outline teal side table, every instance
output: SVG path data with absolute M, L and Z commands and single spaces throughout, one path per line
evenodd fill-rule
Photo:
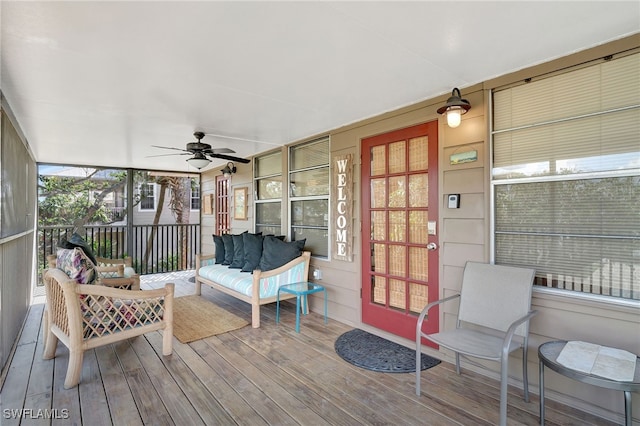
M 327 293 L 325 287 L 315 283 L 309 282 L 300 282 L 298 283 L 290 284 L 279 287 L 277 295 L 277 300 L 276 323 L 279 323 L 280 309 L 280 292 L 292 294 L 296 296 L 296 332 L 299 333 L 300 323 L 301 300 L 303 297 L 302 305 L 305 315 L 308 313 L 308 304 L 307 295 L 319 292 L 324 292 L 324 321 L 327 325 Z

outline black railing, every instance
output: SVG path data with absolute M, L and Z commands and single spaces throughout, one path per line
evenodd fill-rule
M 132 236 L 132 247 L 127 249 L 127 226 L 84 226 L 85 241 L 92 247 L 95 254 L 102 257 L 115 258 L 131 257 L 134 269 L 140 274 L 149 274 L 188 270 L 195 268 L 195 256 L 200 246 L 200 224 L 173 224 L 171 225 L 133 225 Z M 47 267 L 47 256 L 55 253 L 59 242 L 63 237 L 70 236 L 73 232 L 73 226 L 45 226 L 38 229 L 39 242 L 38 261 L 42 269 Z

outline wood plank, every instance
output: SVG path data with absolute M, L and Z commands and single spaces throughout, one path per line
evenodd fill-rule
M 235 360 L 240 357 L 230 351 L 214 336 L 209 338 L 191 343 L 190 346 L 196 350 L 207 364 L 223 378 L 268 424 L 289 425 L 294 425 L 298 424 L 294 419 L 283 410 L 249 378 L 245 374 L 241 369 L 236 368 Z
M 193 406 L 190 400 L 181 390 L 174 377 L 167 369 L 160 358 L 162 351 L 161 347 L 158 355 L 144 336 L 129 340 L 146 372 L 153 386 L 173 421 L 179 425 L 204 425 L 203 420 Z
M 33 418 L 25 418 L 20 425 L 50 425 L 52 417 L 63 417 L 64 413 L 52 409 L 52 391 L 54 371 L 54 359 L 44 360 L 42 356 L 44 344 L 41 337 L 37 342 L 28 384 L 24 406 L 33 410 L 38 414 Z
M 79 391 L 77 386 L 70 389 L 64 389 L 64 383 L 66 375 L 69 357 L 68 349 L 59 342 L 54 360 L 54 372 L 53 387 L 52 408 L 57 409 L 66 414 L 58 418 L 52 419 L 51 426 L 76 425 L 81 425 L 81 409 L 80 404 Z
M 37 407 L 25 405 L 31 372 L 36 354 L 37 343 L 41 325 L 44 306 L 40 304 L 31 306 L 28 311 L 24 326 L 18 340 L 15 351 L 1 390 L 0 409 L 2 416 L 2 425 L 19 425 L 21 418 L 31 417 L 31 411 L 22 411 L 23 409 L 32 410 Z M 33 397 L 41 392 L 34 389 L 28 404 L 40 404 L 39 400 L 34 402 Z M 45 384 L 41 383 L 36 386 L 42 389 Z M 9 415 L 5 416 L 5 410 L 10 410 Z
M 160 357 L 160 360 L 182 391 L 183 395 L 190 395 L 189 401 L 205 424 L 227 424 L 234 423 L 233 419 L 204 384 L 201 380 L 201 376 L 194 373 L 183 359 L 176 354 L 176 356 L 164 357 Z M 154 333 L 150 333 L 145 336 L 157 353 L 162 354 L 163 338 L 159 332 Z M 189 354 L 190 348 L 174 339 L 174 351 L 179 352 L 175 349 L 180 347 L 180 353 L 185 354 Z
M 144 424 L 153 425 L 173 425 L 174 423 L 163 402 L 134 350 L 127 340 L 114 345 L 115 351 L 124 373 L 127 383 L 137 407 L 138 407 L 139 415 Z
M 251 339 L 254 349 L 271 359 L 291 375 L 322 397 L 330 400 L 332 404 L 336 406 L 339 412 L 345 412 L 345 418 L 350 420 L 350 424 L 394 424 L 399 420 L 394 416 L 386 416 L 385 412 L 373 410 L 367 401 L 361 401 L 351 389 L 347 389 L 341 384 L 344 377 L 332 369 L 323 369 L 321 364 L 313 362 L 315 354 L 310 354 L 290 340 L 278 338 L 278 342 L 287 349 L 282 349 L 277 346 L 271 349 L 264 350 L 256 349 L 264 346 L 261 338 L 265 330 L 258 335 Z M 303 365 L 307 360 L 312 360 L 313 366 Z
M 236 340 L 229 333 L 216 336 L 220 339 L 215 340 L 216 348 L 225 358 L 233 356 L 233 365 L 242 372 L 291 417 L 301 424 L 311 424 L 318 425 L 326 423 L 322 417 L 305 405 L 294 395 L 289 392 L 289 381 L 278 382 L 271 377 L 272 370 L 265 371 L 253 364 L 257 361 L 253 358 L 251 363 L 247 358 L 251 356 L 250 351 L 247 351 L 244 344 L 236 345 Z
M 278 330 L 278 341 L 283 343 L 282 351 L 291 359 L 287 363 L 281 362 L 279 367 L 292 369 L 298 375 L 305 377 L 305 380 L 314 382 L 318 386 L 332 385 L 327 391 L 341 394 L 340 400 L 354 398 L 360 401 L 366 401 L 366 410 L 381 416 L 389 416 L 385 421 L 411 424 L 423 422 L 434 424 L 447 424 L 448 419 L 426 407 L 417 410 L 415 403 L 409 400 L 411 395 L 396 394 L 390 393 L 376 385 L 372 387 L 371 383 L 380 379 L 381 373 L 374 373 L 371 378 L 364 377 L 368 371 L 357 369 L 343 361 L 339 363 L 333 361 L 322 354 L 296 342 L 294 336 L 299 337 L 298 333 L 293 332 L 292 336 L 282 335 L 282 330 Z M 262 342 L 254 339 L 250 342 L 257 348 L 264 346 Z M 390 405 L 394 407 L 393 415 L 386 413 Z M 349 406 L 355 406 L 354 402 L 350 402 Z M 402 411 L 403 406 L 408 409 Z M 286 348 L 290 348 L 287 352 Z M 453 422 L 449 424 L 457 424 Z
M 114 422 L 119 418 L 123 418 L 127 419 L 127 424 L 133 426 L 143 424 L 141 419 L 132 394 L 127 384 L 126 378 L 118 361 L 113 345 L 108 345 L 96 351 L 96 355 L 106 398 L 111 416 Z M 117 417 L 113 416 L 117 413 Z
M 275 355 L 272 360 L 248 346 L 245 342 L 234 337 L 234 333 L 227 333 L 219 336 L 221 341 L 238 353 L 260 371 L 276 382 L 286 384 L 286 391 L 331 424 L 340 425 L 347 425 L 359 423 L 348 412 L 343 410 L 326 397 L 318 393 L 306 382 L 300 380 L 298 376 L 282 368 L 281 362 L 285 355 L 279 350 L 270 350 L 274 343 L 272 339 L 261 338 L 261 346 L 265 351 Z M 242 334 L 246 336 L 248 328 L 244 327 Z M 260 333 L 260 337 L 265 337 L 266 333 Z M 258 334 L 249 332 L 252 336 Z
M 207 344 L 193 345 L 200 348 L 198 352 L 190 345 L 179 345 L 174 346 L 174 352 L 179 355 L 207 389 L 210 394 L 225 408 L 236 423 L 243 424 L 249 424 L 257 426 L 262 425 L 267 425 L 267 423 L 237 392 L 234 388 L 227 383 L 212 367 L 205 362 L 205 359 L 218 355 Z
M 111 417 L 108 404 L 104 404 L 107 400 L 95 352 L 105 349 L 99 346 L 98 348 L 84 352 L 82 370 L 79 386 L 80 403 L 82 408 L 82 420 L 85 425 L 108 426 L 112 425 Z

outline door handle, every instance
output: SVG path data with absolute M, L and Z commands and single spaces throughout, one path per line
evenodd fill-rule
M 430 243 L 428 243 L 426 247 L 429 251 L 433 251 L 437 250 L 438 246 L 436 243 L 432 242 Z

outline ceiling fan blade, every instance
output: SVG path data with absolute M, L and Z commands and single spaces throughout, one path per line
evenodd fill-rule
M 227 148 L 214 148 L 206 150 L 205 154 L 230 154 L 235 153 L 235 151 L 231 149 Z
M 250 162 L 250 161 L 251 160 L 238 157 L 221 154 L 213 154 L 207 153 L 208 157 L 223 159 L 227 160 L 241 163 L 246 164 Z
M 165 149 L 176 150 L 185 152 L 189 152 L 183 149 L 172 147 L 167 147 L 154 145 L 150 145 L 153 147 Z

